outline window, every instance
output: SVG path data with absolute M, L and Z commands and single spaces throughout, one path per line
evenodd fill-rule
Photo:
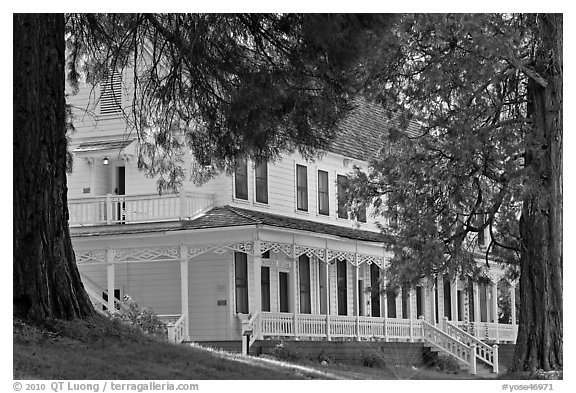
M 106 116 L 111 115 L 115 116 L 121 114 L 122 110 L 121 99 L 121 76 L 116 70 L 109 70 L 104 77 L 104 81 L 101 88 L 100 107 L 100 115 Z
M 320 307 L 320 314 L 327 314 L 327 284 L 326 269 L 326 265 L 320 264 L 318 264 L 319 269 L 318 273 L 319 281 L 319 285 Z
M 249 312 L 248 303 L 248 282 L 247 259 L 247 254 L 240 252 L 234 252 L 235 262 L 235 283 L 236 305 L 236 313 L 243 313 L 247 314 Z
M 387 317 L 390 318 L 396 318 L 396 297 L 397 295 L 395 291 L 389 290 L 386 292 L 387 310 Z
M 347 197 L 345 191 L 347 181 L 347 177 L 342 175 L 337 175 L 337 197 L 338 209 L 337 214 L 338 218 L 342 218 L 346 219 L 348 218 L 348 214 L 346 206 L 347 202 Z
M 305 314 L 311 314 L 311 303 L 310 280 L 310 263 L 308 255 L 302 255 L 299 257 L 300 293 L 300 313 Z
M 297 195 L 297 210 L 308 211 L 308 200 L 307 177 L 307 166 L 297 165 L 296 168 Z
M 247 159 L 239 159 L 236 164 L 235 175 L 235 197 L 239 199 L 248 200 L 248 188 Z
M 375 264 L 370 264 L 370 272 L 371 294 L 371 317 L 380 317 L 380 268 Z
M 268 203 L 267 165 L 268 164 L 264 162 L 256 166 L 255 172 L 256 194 L 256 202 L 263 203 Z
M 261 307 L 262 311 L 270 311 L 270 267 L 261 267 Z
M 346 264 L 346 260 L 337 259 L 337 287 L 338 315 L 347 315 L 347 276 L 346 271 L 347 269 Z
M 318 173 L 318 208 L 319 214 L 325 215 L 329 215 L 329 202 L 328 179 L 328 172 L 319 170 Z
M 289 304 L 288 295 L 289 297 L 288 288 L 288 273 L 284 272 L 279 272 L 279 308 L 280 312 L 289 312 Z
M 403 283 L 402 288 L 402 295 L 401 299 L 402 307 L 402 318 L 405 319 L 409 319 L 410 317 L 410 297 L 409 299 L 410 293 L 410 289 L 409 285 Z
M 422 288 L 421 286 L 417 286 L 416 289 L 416 313 L 418 318 L 424 315 L 422 301 Z

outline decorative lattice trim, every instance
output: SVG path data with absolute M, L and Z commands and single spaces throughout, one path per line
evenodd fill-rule
M 363 254 L 358 254 L 358 265 L 360 265 L 364 263 L 369 264 L 367 265 L 375 264 L 382 269 L 384 268 L 384 263 L 385 261 L 383 257 L 376 256 Z
M 250 253 L 254 250 L 254 246 L 252 242 L 238 242 L 240 243 L 222 244 L 196 245 L 192 246 L 188 246 L 188 256 L 191 258 L 201 255 L 208 252 L 212 252 L 216 254 L 222 254 L 226 253 L 230 251 L 237 251 L 246 253 Z
M 295 246 L 295 258 L 297 258 L 302 255 L 306 255 L 311 258 L 311 257 L 315 256 L 320 259 L 324 260 L 325 258 L 325 249 L 303 246 Z
M 106 263 L 106 250 L 82 250 L 75 253 L 76 257 L 76 261 L 78 265 L 83 264 L 89 264 Z
M 292 257 L 292 244 L 274 242 L 270 242 L 262 241 L 261 244 L 261 253 L 263 253 L 267 251 L 270 251 L 277 254 L 280 252 L 284 253 L 287 257 Z
M 180 252 L 179 247 L 158 247 L 156 248 L 138 248 L 120 249 L 114 250 L 114 260 L 119 263 L 138 262 L 149 262 L 172 261 L 180 261 Z
M 335 259 L 342 259 L 346 260 L 355 266 L 356 262 L 355 257 L 356 254 L 352 252 L 348 252 L 338 251 L 328 250 L 327 254 L 327 260 L 329 261 Z

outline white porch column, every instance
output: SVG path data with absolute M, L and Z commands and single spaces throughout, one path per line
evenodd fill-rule
M 356 288 L 355 301 L 355 305 L 356 327 L 356 340 L 360 341 L 360 326 L 359 322 L 360 310 L 360 293 L 361 289 L 358 285 L 359 281 L 358 255 L 355 253 L 355 267 L 354 271 L 355 283 L 354 287 Z
M 261 310 L 261 268 L 262 264 L 261 251 L 261 242 L 257 237 L 253 243 L 253 279 L 252 285 L 248 284 L 253 288 L 249 288 L 249 294 L 251 293 L 250 300 L 251 298 L 251 304 L 249 304 L 249 310 L 252 315 L 256 312 Z
M 444 282 L 443 275 L 439 275 L 437 279 L 437 290 L 436 288 L 438 295 L 438 320 L 440 323 L 443 319 L 445 315 L 444 302 Z
M 497 323 L 498 323 L 498 303 L 497 284 L 497 280 L 493 278 L 491 287 L 492 293 L 492 322 Z
M 107 296 L 108 296 L 107 300 L 108 304 L 107 308 L 110 313 L 115 313 L 116 311 L 114 302 L 115 296 L 114 297 L 115 281 L 115 275 L 114 256 L 114 252 L 112 248 L 107 248 L 107 255 L 106 253 L 107 261 Z
M 295 314 L 299 313 L 298 296 L 297 298 L 298 290 L 298 281 L 297 272 L 298 258 L 296 255 L 295 245 L 293 242 L 292 253 L 292 260 L 290 274 L 290 286 L 291 290 L 290 303 L 291 301 L 290 310 Z
M 431 289 L 430 293 L 431 301 L 431 323 L 435 326 L 437 322 L 436 305 L 436 290 L 437 292 L 436 284 L 436 280 L 432 279 Z
M 514 327 L 517 324 L 516 317 L 516 293 L 515 289 L 516 287 L 516 283 L 510 283 L 510 289 L 509 287 L 510 292 L 511 310 L 511 322 Z
M 402 318 L 403 314 L 402 305 L 402 294 L 403 290 L 401 285 L 397 293 L 396 294 L 395 302 L 396 306 L 396 318 Z
M 180 264 L 181 286 L 181 309 L 182 315 L 185 315 L 185 323 L 186 329 L 184 335 L 184 341 L 190 341 L 190 335 L 189 312 L 189 302 L 188 283 L 189 271 L 188 250 L 187 246 L 181 243 L 180 250 Z
M 458 282 L 456 277 L 454 280 L 450 282 L 450 286 L 451 308 L 451 320 L 454 321 L 458 321 Z
M 409 312 L 410 310 L 409 318 L 412 319 L 418 319 L 417 310 L 417 298 L 416 300 L 417 294 L 415 288 L 410 288 L 409 295 Z
M 481 321 L 480 303 L 479 288 L 478 283 L 474 282 L 473 283 L 473 292 L 474 300 L 473 298 L 474 306 L 474 322 L 477 323 Z

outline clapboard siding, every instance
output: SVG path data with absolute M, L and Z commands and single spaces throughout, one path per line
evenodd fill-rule
M 189 308 L 190 336 L 193 341 L 204 340 L 224 340 L 231 339 L 230 324 L 231 313 L 235 310 L 229 288 L 230 279 L 229 274 L 233 256 L 231 252 L 223 254 L 215 254 L 209 253 L 190 259 L 189 266 Z

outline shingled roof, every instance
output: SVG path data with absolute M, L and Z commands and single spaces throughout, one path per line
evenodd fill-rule
M 349 239 L 370 242 L 383 242 L 383 238 L 380 233 L 357 229 L 349 227 L 344 227 L 269 213 L 249 210 L 230 206 L 214 207 L 205 214 L 193 220 L 161 223 L 134 224 L 118 226 L 109 226 L 74 228 L 71 233 L 72 237 L 86 237 L 108 235 L 149 233 L 214 228 L 223 228 L 261 225 L 328 235 Z
M 362 99 L 358 99 L 355 103 L 355 107 L 344 121 L 339 125 L 336 137 L 332 143 L 328 148 L 327 151 L 347 157 L 364 161 L 368 161 L 376 156 L 379 151 L 385 146 L 388 133 L 391 128 L 406 128 L 401 125 L 397 115 L 383 108 L 381 105 L 368 102 Z M 417 133 L 417 124 L 411 123 L 405 131 L 408 135 L 413 136 Z

